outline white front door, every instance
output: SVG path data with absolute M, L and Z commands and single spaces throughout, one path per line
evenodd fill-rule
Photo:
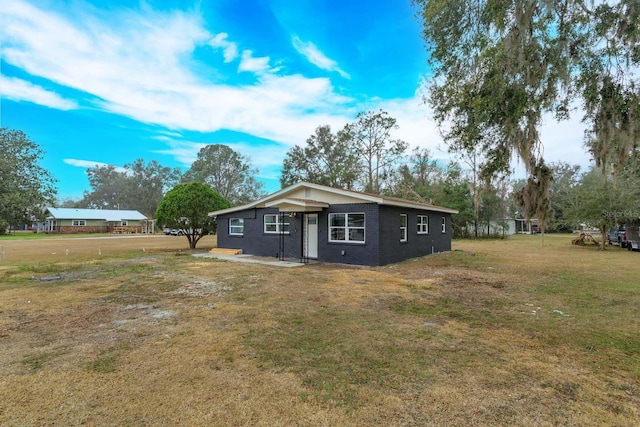
M 304 256 L 310 258 L 318 258 L 318 214 L 305 214 L 305 221 L 306 241 L 305 252 Z

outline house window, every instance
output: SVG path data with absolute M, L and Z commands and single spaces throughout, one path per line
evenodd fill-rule
M 405 214 L 401 214 L 400 217 L 400 241 L 402 242 L 406 242 L 407 240 L 407 215 Z
M 417 218 L 417 234 L 428 234 L 429 232 L 429 217 L 425 215 L 418 215 Z
M 264 216 L 264 233 L 278 233 L 282 232 L 285 233 L 289 233 L 289 228 L 290 224 L 288 221 L 289 218 L 287 214 L 284 217 L 284 221 L 281 221 L 281 216 L 277 214 L 269 214 Z
M 335 214 L 329 214 L 329 242 L 354 242 L 365 243 L 365 213 L 346 213 Z
M 443 216 L 442 219 L 442 226 L 441 224 L 442 233 L 446 233 L 446 217 Z
M 86 226 L 86 220 L 72 220 L 72 226 Z
M 244 227 L 244 219 L 240 218 L 231 218 L 229 221 L 229 234 L 232 235 L 243 235 Z
M 122 222 L 121 220 L 121 226 L 128 226 L 128 222 L 127 220 L 123 220 Z

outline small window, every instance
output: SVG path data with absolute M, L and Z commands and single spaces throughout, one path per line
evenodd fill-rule
M 441 224 L 442 229 L 442 233 L 446 233 L 446 217 L 443 216 L 442 219 L 442 226 Z
M 86 220 L 72 220 L 72 226 L 86 226 Z
M 123 220 L 122 222 L 121 220 L 121 226 L 128 226 L 128 222 L 127 220 Z
M 402 242 L 406 242 L 407 240 L 407 215 L 405 214 L 401 214 L 400 217 L 400 241 Z
M 284 214 L 284 222 L 281 221 L 281 215 L 275 214 L 264 215 L 264 233 L 278 233 L 282 232 L 285 233 L 289 233 L 289 229 L 290 223 L 288 222 L 289 216 Z
M 332 214 L 329 214 L 329 242 L 354 242 L 365 243 L 365 213 Z
M 244 219 L 240 218 L 231 218 L 229 221 L 229 234 L 232 235 L 243 235 L 244 229 Z
M 429 232 L 429 217 L 425 215 L 418 215 L 417 218 L 417 234 L 428 234 Z

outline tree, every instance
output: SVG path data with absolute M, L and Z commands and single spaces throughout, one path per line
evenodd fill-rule
M 315 133 L 308 138 L 305 147 L 295 146 L 288 151 L 284 160 L 282 174 L 280 180 L 282 187 L 294 184 L 300 181 L 304 181 L 337 188 L 352 189 L 359 176 L 361 169 L 358 156 L 353 145 L 349 139 L 347 133 L 343 130 L 334 135 L 329 125 L 316 127 Z
M 55 180 L 49 172 L 38 164 L 44 153 L 35 142 L 31 141 L 26 134 L 19 130 L 11 130 L 7 128 L 0 128 L 0 186 L 0 234 L 4 234 L 9 226 L 29 222 L 42 216 L 42 208 L 47 204 L 52 204 L 56 195 Z
M 428 149 L 415 148 L 409 158 L 409 162 L 400 166 L 394 176 L 394 180 L 391 187 L 386 191 L 389 195 L 417 202 L 445 206 L 458 210 L 460 212 L 452 216 L 453 237 L 468 237 L 468 224 L 472 222 L 474 218 L 473 201 L 468 180 L 458 163 L 452 162 L 444 166 L 438 165 L 437 161 L 432 159 Z
M 565 209 L 574 202 L 570 199 L 575 196 L 574 188 L 579 183 L 580 175 L 580 166 L 571 164 L 564 162 L 555 162 L 550 164 L 553 177 L 549 191 L 549 196 L 551 207 L 554 212 L 554 216 L 550 224 L 550 229 L 557 231 L 571 232 L 574 228 L 576 224 L 565 216 Z
M 638 149 L 640 130 L 640 83 L 637 71 L 640 61 L 640 4 L 635 0 L 625 0 L 614 2 L 505 2 L 458 0 L 413 0 L 419 6 L 424 25 L 423 35 L 430 54 L 430 63 L 434 72 L 428 97 L 447 143 L 455 150 L 466 150 L 479 146 L 488 159 L 482 166 L 482 175 L 507 174 L 512 156 L 516 153 L 523 161 L 532 183 L 524 196 L 532 198 L 526 202 L 548 204 L 544 190 L 549 188 L 551 177 L 543 160 L 539 129 L 544 114 L 554 114 L 559 119 L 567 119 L 571 101 L 580 97 L 586 110 L 585 120 L 591 123 L 595 144 L 590 148 L 598 164 L 605 164 L 614 156 L 618 165 Z M 534 211 L 549 212 L 548 206 L 536 206 Z
M 346 130 L 363 163 L 364 175 L 362 179 L 364 191 L 377 194 L 381 193 L 384 181 L 389 178 L 396 163 L 406 151 L 408 144 L 401 140 L 395 140 L 391 138 L 391 131 L 397 129 L 396 120 L 383 110 L 377 112 L 369 111 L 360 113 L 356 116 L 357 122 L 347 125 Z
M 181 174 L 179 168 L 171 168 L 160 165 L 157 161 L 153 160 L 145 164 L 144 159 L 138 159 L 133 162 L 124 165 L 123 170 L 119 169 L 112 165 L 89 168 L 87 173 L 92 192 L 85 191 L 83 199 L 80 204 L 89 208 L 106 209 L 126 209 L 137 210 L 148 216 L 152 216 L 165 192 L 179 181 Z
M 208 213 L 213 211 L 231 207 L 230 203 L 207 185 L 193 182 L 180 184 L 168 191 L 160 203 L 155 213 L 155 217 L 158 223 L 164 227 L 181 229 L 188 240 L 190 249 L 195 249 L 198 241 L 205 235 L 216 232 L 216 223 L 214 218 L 209 217 Z
M 182 182 L 198 182 L 207 184 L 219 194 L 234 205 L 244 204 L 263 196 L 263 184 L 255 179 L 255 175 L 259 174 L 259 170 L 251 167 L 248 157 L 241 155 L 226 145 L 214 144 L 203 147 L 199 152 L 196 160 L 182 178 Z
M 640 175 L 637 168 L 632 168 L 622 171 L 615 181 L 611 175 L 604 175 L 598 168 L 593 168 L 581 176 L 579 183 L 573 189 L 574 196 L 570 198 L 571 202 L 565 209 L 565 217 L 572 220 L 577 224 L 582 223 L 599 229 L 601 234 L 601 249 L 605 249 L 606 236 L 608 229 L 633 217 L 637 218 L 638 203 L 640 199 Z
M 437 187 L 442 183 L 445 178 L 446 173 L 444 169 L 439 166 L 436 160 L 431 157 L 430 149 L 415 147 L 408 159 L 407 163 L 400 166 L 397 171 L 392 177 L 391 184 L 389 191 L 392 195 L 406 199 L 421 202 L 427 202 L 434 197 L 434 193 Z

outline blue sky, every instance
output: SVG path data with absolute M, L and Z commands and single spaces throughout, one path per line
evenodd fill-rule
M 223 143 L 249 157 L 269 192 L 279 189 L 280 166 L 288 148 L 303 144 L 318 126 L 328 124 L 335 130 L 352 121 L 359 111 L 383 109 L 398 120 L 399 129 L 393 136 L 407 141 L 411 147 L 429 147 L 436 158 L 449 158 L 422 97 L 421 82 L 430 77 L 426 53 L 410 0 L 348 1 L 277 0 L 143 1 L 4 0 L 0 18 L 1 55 L 0 98 L 0 126 L 23 130 L 47 152 L 42 163 L 58 181 L 59 197 L 79 198 L 89 187 L 85 169 L 102 163 L 120 167 L 139 158 L 187 170 L 204 144 Z M 548 161 L 562 160 L 587 165 L 588 156 L 582 147 L 583 127 L 578 119 L 558 125 L 549 120 L 542 133 Z

